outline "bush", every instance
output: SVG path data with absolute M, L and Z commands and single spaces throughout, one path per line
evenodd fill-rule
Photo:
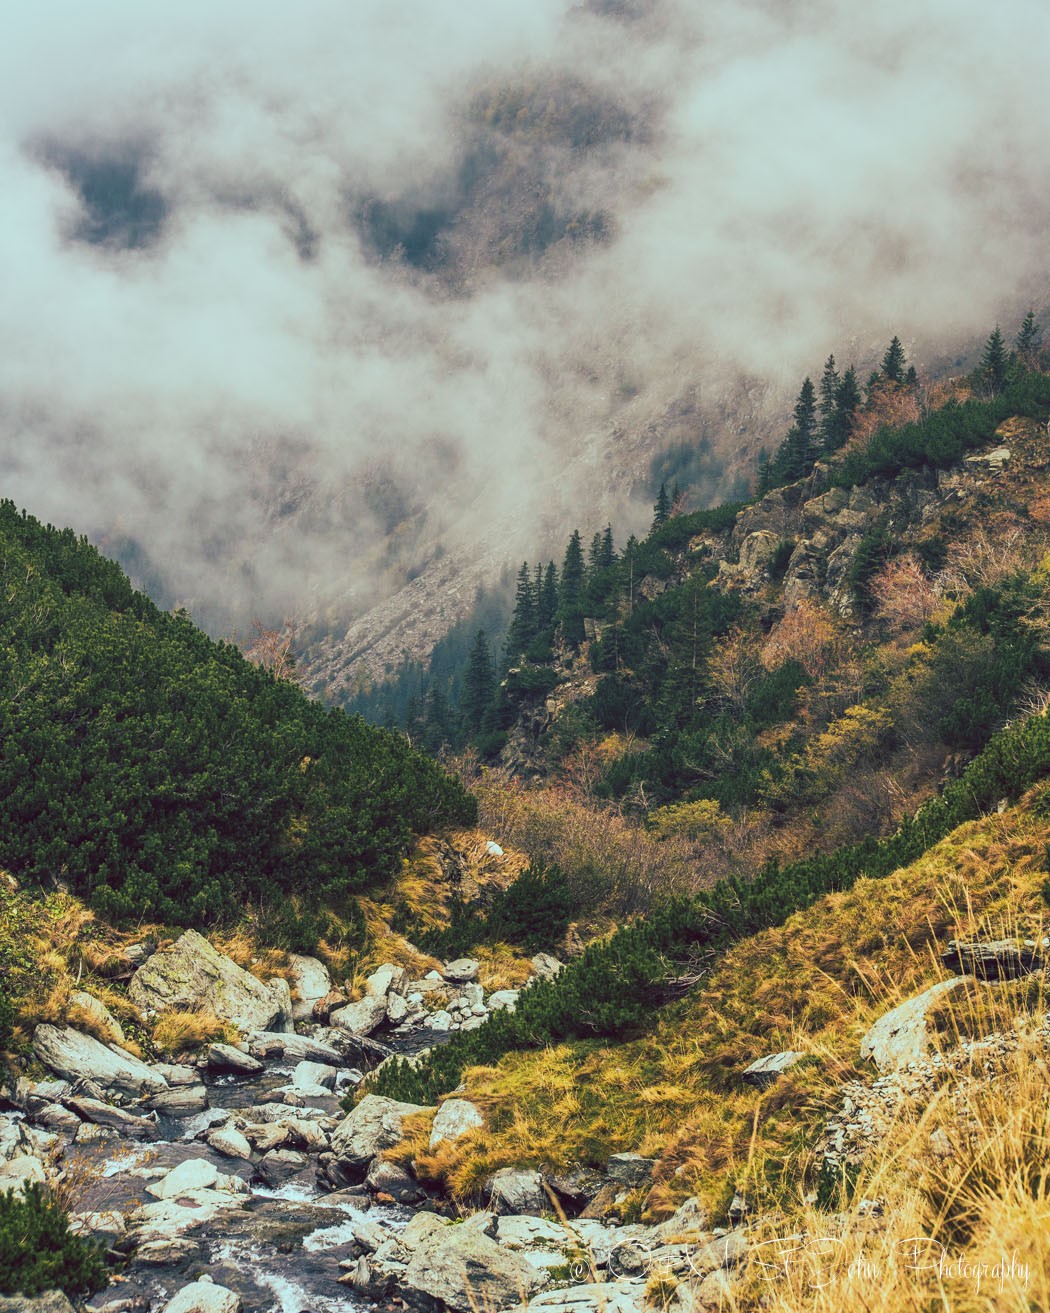
M 548 949 L 561 939 L 576 908 L 566 877 L 557 866 L 537 862 L 522 872 L 506 889 L 497 892 L 485 916 L 476 907 L 457 900 L 451 904 L 450 925 L 444 929 L 416 932 L 415 941 L 426 951 L 445 958 L 461 956 L 481 944 L 508 943 L 532 952 Z
M 88 1296 L 104 1288 L 109 1280 L 99 1245 L 70 1234 L 65 1210 L 36 1183 L 25 1186 L 21 1196 L 12 1191 L 0 1194 L 0 1294 L 32 1297 L 50 1289 L 61 1289 L 69 1297 Z

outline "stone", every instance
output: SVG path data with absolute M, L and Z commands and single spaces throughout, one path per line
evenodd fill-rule
M 265 1153 L 256 1165 L 256 1170 L 266 1183 L 272 1187 L 278 1186 L 305 1169 L 308 1165 L 307 1157 L 299 1152 L 283 1148 L 278 1148 Z
M 789 1050 L 767 1055 L 752 1062 L 742 1073 L 741 1078 L 744 1082 L 760 1089 L 770 1086 L 786 1071 L 804 1056 L 803 1052 Z
M 35 1122 L 51 1130 L 60 1131 L 76 1131 L 81 1124 L 81 1120 L 75 1112 L 58 1104 L 46 1104 L 39 1111 L 35 1111 L 32 1115 Z
M 264 1064 L 256 1058 L 236 1047 L 225 1043 L 214 1043 L 208 1046 L 205 1057 L 208 1070 L 246 1076 L 259 1075 L 264 1069 Z
M 223 1127 L 209 1133 L 205 1141 L 213 1150 L 227 1157 L 237 1159 L 250 1160 L 252 1152 L 251 1146 L 247 1138 L 239 1131 L 231 1127 Z
M 39 1059 L 54 1072 L 74 1083 L 86 1080 L 97 1083 L 101 1088 L 118 1090 L 130 1094 L 154 1093 L 167 1088 L 167 1083 L 161 1075 L 131 1055 L 106 1046 L 96 1039 L 71 1028 L 42 1024 L 37 1026 L 33 1039 L 33 1049 Z
M 447 981 L 455 983 L 463 983 L 476 980 L 479 969 L 479 964 L 475 959 L 461 958 L 446 964 L 442 971 L 443 978 Z
M 983 980 L 998 980 L 1015 979 L 1045 967 L 1047 960 L 1042 947 L 1033 942 L 1004 939 L 993 941 L 949 941 L 948 947 L 940 956 L 949 968 L 962 974 L 975 976 Z
M 328 995 L 332 987 L 330 976 L 327 967 L 315 957 L 291 953 L 289 959 L 292 975 L 292 984 L 296 997 L 292 1007 L 292 1020 L 306 1020 L 312 1017 L 314 1006 Z
M 243 1030 L 280 1030 L 290 1022 L 290 994 L 287 981 L 277 980 L 263 983 L 216 949 L 195 930 L 187 930 L 170 949 L 155 952 L 132 976 L 128 989 L 129 999 L 145 1012 L 160 1012 L 175 1009 L 208 1011 Z
M 386 997 L 391 993 L 401 995 L 405 994 L 409 981 L 409 975 L 406 969 L 388 963 L 382 965 L 365 980 L 365 987 L 368 994 L 378 997 Z
M 696 1197 L 684 1201 L 672 1215 L 653 1229 L 653 1237 L 662 1244 L 675 1243 L 696 1242 L 710 1231 L 710 1218 L 706 1210 Z
M 197 1261 L 201 1254 L 201 1246 L 195 1241 L 184 1238 L 172 1238 L 168 1239 L 156 1239 L 140 1243 L 136 1248 L 134 1257 L 136 1265 L 177 1267 Z
M 398 993 L 392 993 L 386 998 L 387 1010 L 387 1020 L 392 1025 L 399 1025 L 409 1017 L 411 1009 L 410 1004 L 404 996 Z
M 349 1001 L 347 995 L 341 990 L 331 990 L 323 997 L 313 1003 L 311 1015 L 314 1022 L 320 1024 L 327 1024 L 333 1011 L 346 1005 Z
M 347 1006 L 332 1012 L 330 1019 L 331 1025 L 348 1031 L 351 1035 L 368 1036 L 387 1020 L 387 1004 L 385 996 L 367 995 L 360 1000 Z
M 122 1045 L 125 1039 L 122 1027 L 102 1002 L 87 992 L 77 990 L 70 993 L 70 1003 L 88 1015 L 95 1027 L 102 1032 L 101 1037 L 106 1042 Z
M 224 1215 L 242 1208 L 248 1196 L 225 1191 L 201 1189 L 181 1193 L 177 1198 L 160 1199 L 136 1209 L 129 1219 L 139 1247 L 157 1241 L 168 1243 L 199 1227 L 208 1226 Z
M 331 1045 L 307 1036 L 290 1033 L 255 1031 L 249 1036 L 249 1046 L 253 1053 L 275 1053 L 288 1059 L 313 1061 L 340 1067 L 344 1065 L 344 1055 Z
M 415 1304 L 438 1301 L 454 1313 L 470 1313 L 478 1308 L 495 1309 L 517 1307 L 523 1296 L 527 1298 L 544 1284 L 546 1277 L 519 1255 L 506 1251 L 480 1231 L 470 1227 L 439 1224 L 411 1244 L 407 1237 L 404 1242 L 410 1258 L 400 1283 L 405 1301 Z
M 152 1133 L 155 1129 L 155 1122 L 151 1119 L 139 1116 L 107 1103 L 91 1099 L 70 1098 L 66 1101 L 68 1107 L 82 1120 L 117 1131 L 123 1135 L 134 1138 L 141 1137 Z
M 443 1008 L 431 1014 L 427 1021 L 428 1026 L 432 1030 L 441 1032 L 451 1030 L 453 1023 L 453 1019 L 451 1013 Z
M 183 1064 L 155 1063 L 151 1065 L 153 1070 L 163 1077 L 171 1087 L 177 1087 L 197 1084 L 199 1076 L 195 1067 Z
M 329 1091 L 335 1087 L 337 1073 L 334 1068 L 327 1064 L 305 1061 L 298 1063 L 292 1075 L 291 1084 L 294 1089 L 304 1090 L 313 1087 L 320 1087 Z
M 650 1183 L 656 1163 L 655 1159 L 648 1158 L 636 1153 L 620 1153 L 610 1156 L 606 1168 L 607 1177 L 615 1183 L 629 1189 L 639 1188 Z
M 425 1198 L 425 1193 L 418 1183 L 404 1167 L 377 1158 L 371 1163 L 365 1178 L 365 1183 L 374 1193 L 389 1195 L 397 1203 L 408 1205 L 416 1203 Z
M 227 1288 L 213 1282 L 210 1277 L 203 1277 L 198 1280 L 181 1288 L 173 1298 L 164 1306 L 163 1313 L 240 1313 L 242 1302 L 240 1296 Z
M 186 1160 L 156 1180 L 146 1184 L 146 1192 L 161 1201 L 173 1199 L 200 1191 L 211 1191 L 217 1193 L 246 1194 L 248 1188 L 240 1177 L 222 1174 L 212 1163 L 201 1157 Z
M 690 1267 L 694 1274 L 701 1277 L 722 1268 L 731 1268 L 740 1264 L 746 1257 L 748 1249 L 748 1242 L 745 1230 L 741 1228 L 732 1230 L 694 1251 L 690 1260 Z
M 512 1249 L 523 1249 L 539 1245 L 578 1247 L 577 1241 L 562 1223 L 538 1217 L 525 1215 L 511 1215 L 496 1218 L 495 1237 L 500 1244 Z
M 535 976 L 541 979 L 549 979 L 559 974 L 563 969 L 564 964 L 550 954 L 541 952 L 532 957 L 531 964 Z
M 329 1150 L 329 1138 L 324 1129 L 316 1120 L 307 1120 L 300 1118 L 291 1118 L 283 1124 L 287 1127 L 289 1144 L 308 1153 L 319 1153 Z
M 504 1009 L 514 1012 L 521 991 L 514 989 L 506 989 L 493 992 L 487 999 L 487 1006 L 490 1011 L 498 1011 Z
M 127 1230 L 127 1224 L 122 1213 L 114 1209 L 101 1211 L 73 1213 L 69 1219 L 69 1228 L 72 1233 L 101 1240 L 107 1248 L 113 1248 L 117 1242 L 123 1238 Z
M 936 984 L 925 991 L 901 1004 L 878 1019 L 861 1041 L 861 1058 L 873 1060 L 879 1070 L 885 1072 L 897 1070 L 923 1058 L 928 1051 L 930 1039 L 926 1024 L 927 1016 L 932 1006 L 944 996 L 973 982 L 971 977 L 955 977 Z
M 552 1204 L 543 1185 L 539 1172 L 508 1167 L 498 1171 L 485 1183 L 484 1190 L 489 1199 L 492 1210 L 499 1214 L 524 1214 L 541 1215 L 552 1210 Z
M 530 1300 L 528 1307 L 529 1313 L 641 1313 L 645 1305 L 645 1281 L 618 1280 L 614 1281 L 592 1283 L 546 1291 Z
M 43 1163 L 35 1156 L 23 1155 L 0 1163 L 0 1193 L 11 1191 L 17 1193 L 25 1186 L 31 1184 L 45 1184 L 46 1174 Z
M 206 1086 L 201 1085 L 195 1086 L 182 1086 L 152 1095 L 146 1106 L 163 1116 L 177 1118 L 191 1116 L 206 1109 L 209 1105 Z
M 338 1126 L 332 1136 L 332 1150 L 341 1163 L 360 1170 L 362 1176 L 369 1163 L 383 1150 L 395 1146 L 403 1137 L 402 1121 L 405 1117 L 425 1110 L 422 1106 L 400 1102 L 381 1096 L 370 1094 L 364 1097 Z
M 428 1147 L 431 1152 L 443 1141 L 457 1139 L 470 1131 L 483 1128 L 484 1120 L 478 1108 L 471 1101 L 455 1098 L 444 1100 L 435 1115 Z
M 571 1214 L 579 1213 L 594 1199 L 606 1184 L 604 1175 L 590 1168 L 576 1168 L 548 1178 L 547 1183 L 554 1193 L 565 1212 Z

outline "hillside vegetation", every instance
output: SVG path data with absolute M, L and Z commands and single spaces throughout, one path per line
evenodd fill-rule
M 459 784 L 401 737 L 311 702 L 296 687 L 247 662 L 233 645 L 210 641 L 184 614 L 166 614 L 130 585 L 120 569 L 71 532 L 45 527 L 7 502 L 0 505 L 0 585 L 5 603 L 0 621 L 0 866 L 28 883 L 61 882 L 106 917 L 188 925 L 239 918 L 246 906 L 286 908 L 289 893 L 301 898 L 303 911 L 386 879 L 397 870 L 415 832 L 474 819 L 475 804 Z

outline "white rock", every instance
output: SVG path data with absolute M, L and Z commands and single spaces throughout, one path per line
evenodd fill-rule
M 444 966 L 442 974 L 445 980 L 455 983 L 463 983 L 475 980 L 479 970 L 479 964 L 475 959 L 461 958 L 448 963 Z
M 391 993 L 386 997 L 387 1019 L 392 1025 L 399 1025 L 408 1018 L 411 1008 L 409 1001 L 399 993 Z
M 145 1190 L 156 1199 L 167 1200 L 202 1190 L 208 1190 L 220 1193 L 246 1194 L 249 1188 L 239 1177 L 221 1174 L 214 1165 L 203 1159 L 188 1159 L 171 1170 L 158 1180 L 147 1185 Z
M 252 1151 L 250 1143 L 241 1132 L 232 1127 L 222 1127 L 210 1133 L 207 1137 L 207 1144 L 215 1151 L 227 1157 L 237 1159 L 250 1160 Z
M 402 1122 L 405 1116 L 424 1110 L 421 1106 L 400 1102 L 381 1096 L 369 1094 L 357 1104 L 332 1134 L 332 1150 L 340 1160 L 362 1170 L 384 1149 L 394 1147 L 403 1137 Z
M 71 1081 L 88 1080 L 108 1089 L 115 1089 L 134 1094 L 157 1092 L 167 1088 L 167 1083 L 160 1074 L 129 1054 L 115 1050 L 76 1030 L 44 1024 L 37 1027 L 33 1039 L 33 1048 L 40 1060 L 53 1071 Z
M 537 954 L 530 960 L 535 975 L 541 979 L 547 979 L 552 978 L 561 972 L 565 965 L 552 955 L 542 952 Z
M 431 1014 L 428 1019 L 429 1028 L 436 1031 L 446 1031 L 452 1028 L 452 1016 L 447 1010 L 441 1009 Z
M 368 993 L 378 997 L 385 997 L 390 994 L 404 994 L 408 984 L 409 978 L 408 972 L 403 968 L 388 963 L 382 965 L 366 979 L 365 986 Z
M 520 991 L 515 989 L 508 989 L 493 992 L 487 999 L 487 1006 L 490 1011 L 497 1011 L 505 1008 L 511 1012 L 515 1011 Z
M 42 1184 L 47 1180 L 43 1163 L 36 1157 L 25 1155 L 0 1163 L 0 1194 L 10 1191 L 19 1192 L 23 1186 L 34 1183 Z
M 440 1106 L 434 1119 L 429 1144 L 431 1152 L 443 1141 L 456 1139 L 472 1130 L 483 1127 L 484 1120 L 476 1105 L 465 1099 L 451 1098 L 445 1100 Z
M 240 1313 L 242 1302 L 240 1296 L 227 1288 L 212 1282 L 211 1278 L 202 1278 L 197 1281 L 185 1286 L 165 1305 L 163 1313 Z
M 955 977 L 938 983 L 883 1015 L 870 1029 L 861 1042 L 861 1057 L 874 1060 L 880 1071 L 891 1071 L 903 1068 L 926 1055 L 930 1040 L 926 1024 L 928 1011 L 944 995 L 974 982 L 971 977 Z
M 368 1036 L 387 1019 L 387 1001 L 385 996 L 367 995 L 360 1000 L 332 1013 L 330 1019 L 331 1025 L 359 1036 Z
M 292 1088 L 302 1090 L 319 1087 L 329 1091 L 334 1089 L 337 1075 L 336 1070 L 327 1064 L 305 1061 L 298 1063 L 293 1073 L 291 1083 Z
M 314 1003 L 325 997 L 332 989 L 330 974 L 324 964 L 315 957 L 290 953 L 289 957 L 293 979 L 293 986 L 298 997 L 293 1006 L 293 1019 L 302 1020 L 311 1018 Z

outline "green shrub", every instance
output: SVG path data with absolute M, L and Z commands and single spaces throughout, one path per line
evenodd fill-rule
M 9 1295 L 20 1293 L 29 1298 L 51 1289 L 61 1289 L 70 1297 L 91 1295 L 107 1286 L 108 1276 L 99 1245 L 70 1234 L 67 1214 L 40 1184 L 26 1185 L 20 1195 L 10 1191 L 0 1195 L 0 1294 Z
M 450 907 L 450 925 L 442 929 L 417 932 L 413 939 L 426 951 L 446 959 L 463 955 L 480 944 L 503 942 L 518 946 L 530 952 L 548 949 L 562 937 L 576 908 L 567 880 L 559 867 L 537 862 L 525 870 L 505 889 L 497 892 L 485 914 L 475 905 L 456 900 Z

